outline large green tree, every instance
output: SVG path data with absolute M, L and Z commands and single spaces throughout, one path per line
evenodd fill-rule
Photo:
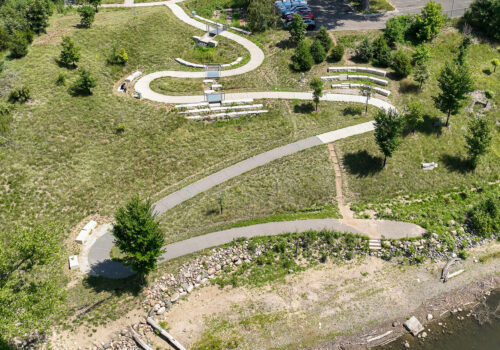
M 424 7 L 421 11 L 420 15 L 416 16 L 415 20 L 415 24 L 416 34 L 417 38 L 421 40 L 430 40 L 434 38 L 439 32 L 444 25 L 446 21 L 446 16 L 442 12 L 442 5 L 433 1 L 429 1 Z
M 298 13 L 294 14 L 293 19 L 289 26 L 290 38 L 291 39 L 289 39 L 291 43 L 297 45 L 305 39 L 305 34 L 307 27 L 303 19 Z
M 383 166 L 385 167 L 387 158 L 392 156 L 393 153 L 397 148 L 400 142 L 400 137 L 403 124 L 403 120 L 395 109 L 390 109 L 386 111 L 384 110 L 379 110 L 375 117 L 375 138 L 376 142 L 384 156 Z
M 11 232 L 0 232 L 0 345 L 15 336 L 22 336 L 26 333 L 30 333 L 37 329 L 42 332 L 50 325 L 52 315 L 57 313 L 58 306 L 64 297 L 61 259 L 62 251 L 62 228 L 55 225 L 48 225 L 44 227 L 38 227 L 31 229 L 18 229 Z
M 310 70 L 314 63 L 314 60 L 310 52 L 310 48 L 304 39 L 303 41 L 299 42 L 294 55 L 292 57 L 293 65 L 293 69 L 297 71 L 306 71 Z
M 273 3 L 266 0 L 252 0 L 249 4 L 247 11 L 247 16 L 246 18 L 250 29 L 255 32 L 261 32 L 273 27 L 277 24 L 278 17 L 276 13 L 275 8 Z
M 44 0 L 30 0 L 26 13 L 26 17 L 28 21 L 31 30 L 37 34 L 45 32 L 45 30 L 48 26 L 48 22 L 50 15 L 50 5 Z
M 321 26 L 321 27 L 317 34 L 315 39 L 320 41 L 324 48 L 326 53 L 328 53 L 332 46 L 333 42 L 327 30 L 324 26 Z
M 447 114 L 446 126 L 450 125 L 449 124 L 450 115 L 456 115 L 464 105 L 468 93 L 472 91 L 473 87 L 473 81 L 471 75 L 467 66 L 458 64 L 455 62 L 447 62 L 442 70 L 438 79 L 438 85 L 441 91 L 438 96 L 434 97 L 435 106 L 444 113 Z
M 143 201 L 138 197 L 134 197 L 127 203 L 125 207 L 120 208 L 115 215 L 116 222 L 113 227 L 113 234 L 115 238 L 117 247 L 125 254 L 124 263 L 129 266 L 140 275 L 144 276 L 151 272 L 156 266 L 158 260 L 163 252 L 162 248 L 164 245 L 164 234 L 160 228 L 159 223 L 152 209 L 152 202 L 149 200 Z
M 465 21 L 475 29 L 485 34 L 495 40 L 500 41 L 500 0 L 475 0 L 466 12 L 464 16 Z

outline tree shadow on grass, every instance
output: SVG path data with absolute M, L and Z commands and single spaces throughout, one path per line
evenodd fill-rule
M 413 82 L 408 79 L 404 79 L 400 82 L 400 86 L 399 91 L 402 93 L 410 93 L 415 94 L 420 92 L 420 90 L 419 85 Z
M 315 109 L 313 104 L 311 103 L 302 103 L 294 106 L 294 113 L 308 114 L 312 113 Z
M 84 286 L 93 290 L 98 293 L 103 291 L 107 291 L 119 296 L 123 294 L 130 294 L 137 296 L 145 286 L 145 282 L 143 278 L 134 273 L 130 267 L 124 265 L 120 262 L 108 259 L 97 264 L 91 266 L 91 273 L 83 281 Z M 108 276 L 112 276 L 113 278 L 98 276 L 105 273 Z
M 343 163 L 345 167 L 348 172 L 359 177 L 364 177 L 371 176 L 377 173 L 383 169 L 383 159 L 377 156 L 373 156 L 365 150 L 359 151 L 345 154 L 343 158 Z
M 416 128 L 416 131 L 423 133 L 428 135 L 435 134 L 439 137 L 442 133 L 444 125 L 441 119 L 441 118 L 433 116 L 432 117 L 428 115 L 424 115 L 423 120 L 423 121 L 418 124 Z
M 492 72 L 488 67 L 487 69 L 483 69 L 482 72 L 487 75 L 491 75 L 492 73 Z
M 469 159 L 460 156 L 454 155 L 443 155 L 441 158 L 442 163 L 444 164 L 445 168 L 449 170 L 449 171 L 458 172 L 462 174 L 466 174 L 472 171 L 473 171 L 473 167 Z

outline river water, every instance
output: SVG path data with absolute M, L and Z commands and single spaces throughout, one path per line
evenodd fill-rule
M 396 350 L 406 349 L 403 343 L 408 342 L 410 349 L 427 350 L 500 350 L 500 290 L 496 290 L 485 300 L 473 309 L 471 316 L 467 316 L 470 312 L 462 312 L 437 322 L 433 322 L 426 327 L 426 331 L 428 335 L 425 339 L 414 337 L 407 335 L 381 348 L 383 350 Z M 441 327 L 438 322 L 442 323 Z

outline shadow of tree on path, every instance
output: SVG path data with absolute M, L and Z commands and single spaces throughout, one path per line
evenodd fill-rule
M 343 163 L 347 171 L 352 174 L 356 175 L 359 177 L 364 177 L 371 176 L 377 173 L 383 169 L 383 158 L 369 154 L 366 150 L 365 150 L 352 153 L 348 153 L 343 156 Z

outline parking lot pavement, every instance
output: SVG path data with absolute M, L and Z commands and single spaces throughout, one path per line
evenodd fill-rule
M 393 16 L 401 14 L 412 14 L 420 12 L 421 8 L 424 7 L 428 0 L 390 0 L 396 10 L 389 13 L 377 15 L 365 16 L 356 12 L 348 5 L 348 1 L 338 0 L 309 0 L 308 3 L 314 14 L 318 30 L 322 25 L 331 30 L 358 30 L 381 29 L 385 28 L 385 22 Z M 450 17 L 458 17 L 463 15 L 467 7 L 471 4 L 473 0 L 438 0 L 443 6 L 444 12 Z

